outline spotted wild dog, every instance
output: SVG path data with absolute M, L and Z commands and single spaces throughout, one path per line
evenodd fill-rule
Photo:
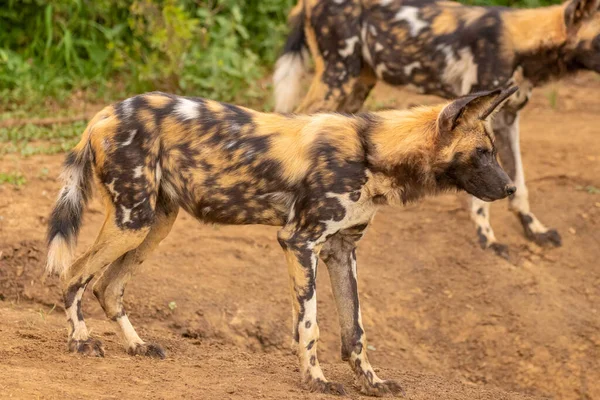
M 518 84 L 521 90 L 493 121 L 500 159 L 518 188 L 516 194 L 510 198 L 510 207 L 519 218 L 527 238 L 539 244 L 561 246 L 560 234 L 541 223 L 530 210 L 519 144 L 519 111 L 527 103 L 531 88 L 578 70 L 589 69 L 600 72 L 600 21 L 587 22 L 597 8 L 597 0 L 572 0 L 562 5 L 531 9 L 465 6 L 457 2 L 428 0 L 300 0 L 289 16 L 292 29 L 274 75 L 276 111 L 291 112 L 300 98 L 300 82 L 309 49 L 315 64 L 315 74 L 308 93 L 295 112 L 336 111 L 357 112 L 378 79 L 393 85 L 412 85 L 423 93 L 452 98 L 473 92 Z M 475 223 L 482 248 L 491 248 L 499 255 L 507 257 L 509 248 L 497 242 L 489 220 L 489 205 L 473 197 L 471 205 L 471 216 Z M 579 37 L 578 28 L 584 24 Z
M 293 309 L 293 340 L 297 347 L 303 379 L 310 390 L 343 394 L 343 386 L 326 381 L 317 361 L 318 328 L 315 277 L 319 255 L 327 265 L 341 322 L 342 358 L 348 360 L 355 373 L 361 390 L 367 394 L 399 393 L 402 389 L 395 382 L 379 380 L 369 363 L 357 292 L 355 247 L 380 205 L 411 202 L 427 195 L 453 189 L 464 190 L 488 202 L 514 194 L 515 186 L 498 164 L 489 119 L 493 112 L 515 91 L 517 87 L 468 95 L 445 105 L 354 115 L 325 114 L 307 115 L 268 114 L 214 101 L 156 93 L 140 95 L 104 108 L 90 121 L 79 144 L 67 155 L 63 177 L 65 182 L 49 220 L 47 272 L 61 275 L 65 283 L 64 300 L 69 327 L 68 350 L 103 357 L 102 342 L 89 336 L 81 310 L 82 295 L 90 281 L 98 275 L 93 291 L 109 319 L 120 325 L 129 354 L 164 357 L 164 352 L 158 345 L 146 343 L 137 335 L 123 308 L 123 290 L 135 269 L 168 234 L 181 207 L 201 221 L 224 224 L 261 224 L 282 226 L 277 237 L 287 259 Z M 105 206 L 105 221 L 93 246 L 80 257 L 71 262 L 84 208 L 91 194 L 94 179 Z

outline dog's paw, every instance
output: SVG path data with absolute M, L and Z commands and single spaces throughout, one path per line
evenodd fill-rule
M 537 245 L 545 247 L 560 247 L 562 244 L 562 240 L 560 234 L 554 229 L 550 229 L 545 232 L 541 233 L 532 233 L 532 237 L 529 238 L 534 241 Z
M 165 357 L 165 353 L 161 346 L 155 344 L 147 343 L 139 344 L 139 343 L 134 346 L 128 348 L 127 353 L 134 356 L 140 355 L 138 356 L 144 356 L 153 358 L 164 359 Z
M 406 395 L 401 385 L 396 382 L 392 380 L 388 380 L 377 382 L 371 382 L 363 375 L 357 378 L 357 387 L 361 393 L 370 396 L 381 397 L 389 395 L 397 397 L 397 396 L 401 396 L 405 397 Z
M 97 339 L 89 338 L 86 340 L 75 340 L 73 339 L 69 340 L 68 347 L 70 352 L 82 354 L 88 356 L 104 357 L 105 354 L 103 346 L 101 341 Z
M 496 255 L 507 260 L 509 260 L 509 249 L 507 245 L 496 242 L 490 244 L 488 248 L 493 251 Z
M 540 246 L 560 247 L 562 244 L 562 240 L 560 234 L 554 229 L 549 229 L 542 231 L 545 227 L 531 214 L 519 213 L 518 215 L 524 230 L 525 236 L 530 240 Z
M 333 382 L 324 381 L 323 379 L 311 377 L 305 380 L 305 384 L 309 391 L 312 392 L 328 394 L 333 395 L 345 396 L 346 392 L 342 384 L 337 383 Z

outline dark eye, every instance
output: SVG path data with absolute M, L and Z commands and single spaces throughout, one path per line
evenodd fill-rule
M 486 155 L 490 153 L 490 152 L 487 148 L 479 147 L 476 150 L 479 155 Z

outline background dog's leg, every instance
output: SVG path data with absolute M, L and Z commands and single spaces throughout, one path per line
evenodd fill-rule
M 156 218 L 148 234 L 139 247 L 128 252 L 109 266 L 93 287 L 93 291 L 105 312 L 108 318 L 118 323 L 126 342 L 128 353 L 132 355 L 142 355 L 161 358 L 166 357 L 163 350 L 159 345 L 146 343 L 139 337 L 128 318 L 123 306 L 123 297 L 125 286 L 136 269 L 169 233 L 176 219 L 178 212 L 178 205 L 166 205 L 159 196 L 156 212 Z
M 490 203 L 484 201 L 472 196 L 471 200 L 470 211 L 471 219 L 475 222 L 477 229 L 478 240 L 482 249 L 490 248 L 498 255 L 504 258 L 508 258 L 508 248 L 505 244 L 498 243 L 490 223 Z
M 366 65 L 362 58 L 361 33 L 360 19 L 355 17 L 360 10 L 359 2 L 320 2 L 312 9 L 310 18 L 312 22 L 307 31 L 307 41 L 315 63 L 315 74 L 308 93 L 296 110 L 299 113 L 313 113 L 319 111 L 355 112 L 359 109 L 376 81 L 375 75 Z M 326 27 L 318 22 L 324 20 L 331 21 L 332 25 Z
M 515 194 L 511 196 L 509 206 L 512 211 L 517 215 L 524 229 L 526 237 L 540 245 L 549 245 L 561 246 L 561 237 L 555 229 L 549 229 L 542 224 L 530 210 L 528 196 L 528 192 L 525 182 L 524 170 L 521 157 L 519 137 L 519 114 L 503 108 L 493 120 L 494 131 L 498 145 L 499 154 L 502 165 L 513 180 L 517 190 Z
M 293 227 L 287 226 L 278 233 L 278 239 L 285 253 L 290 277 L 290 285 L 293 309 L 296 316 L 295 320 L 297 324 L 298 340 L 298 353 L 303 381 L 311 391 L 332 394 L 346 394 L 342 385 L 327 381 L 320 367 L 317 356 L 317 349 L 319 337 L 319 330 L 317 322 L 316 278 L 318 255 L 318 251 L 315 247 L 316 240 L 310 237 L 315 233 L 297 230 Z
M 376 84 L 377 82 L 377 78 L 374 72 L 370 66 L 363 64 L 360 76 L 355 80 L 354 85 L 351 89 L 350 93 L 347 95 L 340 107 L 340 111 L 350 113 L 356 113 L 360 110 L 369 94 Z
M 313 113 L 323 111 L 356 112 L 360 109 L 366 98 L 376 83 L 376 78 L 372 78 L 366 67 L 361 74 L 356 76 L 352 76 L 348 69 L 344 69 L 343 74 L 346 75 L 346 81 L 342 85 L 335 84 L 326 78 L 342 72 L 337 70 L 335 65 L 328 66 L 329 69 L 336 69 L 335 71 L 320 71 L 317 69 L 309 90 L 306 96 L 298 107 L 294 112 L 301 113 Z
M 377 377 L 367 358 L 367 343 L 361 317 L 357 286 L 356 242 L 362 236 L 363 230 L 359 230 L 350 230 L 338 233 L 331 237 L 322 248 L 321 256 L 327 265 L 339 317 L 342 345 L 341 354 L 343 360 L 348 361 L 356 376 L 356 383 L 361 392 L 368 395 L 382 396 L 386 394 L 403 394 L 402 387 L 392 380 L 384 381 Z

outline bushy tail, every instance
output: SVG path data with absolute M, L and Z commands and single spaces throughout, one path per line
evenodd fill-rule
M 47 274 L 65 276 L 71 265 L 77 238 L 81 224 L 84 209 L 92 193 L 92 161 L 88 142 L 90 128 L 89 125 L 81 141 L 67 156 L 61 177 L 65 184 L 59 194 L 48 223 L 48 254 L 46 268 Z
M 279 58 L 276 63 L 273 79 L 275 91 L 275 111 L 285 113 L 292 112 L 298 103 L 301 96 L 301 80 L 305 72 L 305 65 L 308 58 L 308 51 L 304 28 L 305 20 L 304 1 L 300 0 L 291 12 L 289 20 L 290 20 L 291 31 L 288 37 L 282 54 Z

